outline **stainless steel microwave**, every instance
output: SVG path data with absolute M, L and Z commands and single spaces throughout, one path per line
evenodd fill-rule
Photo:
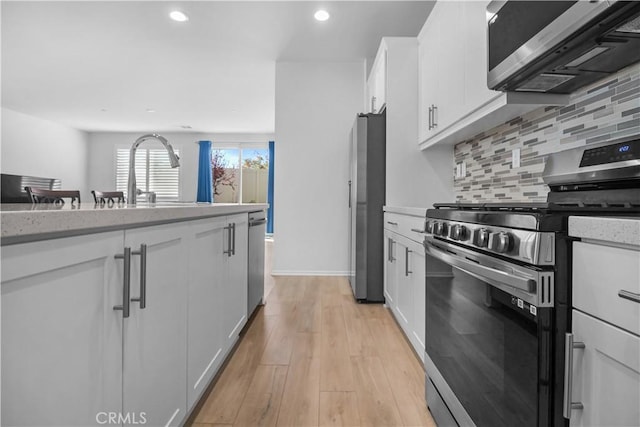
M 495 90 L 564 93 L 570 93 L 585 85 L 596 81 L 627 66 L 640 61 L 640 1 L 597 0 L 567 1 L 530 1 L 508 0 L 504 1 L 493 1 L 487 6 L 488 36 L 488 87 Z

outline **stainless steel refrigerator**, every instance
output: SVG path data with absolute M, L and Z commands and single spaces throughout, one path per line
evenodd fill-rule
M 386 133 L 385 112 L 381 114 L 361 114 L 357 116 L 350 135 L 350 179 L 348 183 L 349 193 L 349 279 L 355 298 L 363 302 L 384 302 L 383 289 L 383 207 L 385 203 L 385 159 Z

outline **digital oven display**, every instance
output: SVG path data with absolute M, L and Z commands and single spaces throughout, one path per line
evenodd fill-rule
M 640 159 L 640 140 L 635 140 L 624 143 L 611 145 L 585 150 L 584 152 L 579 166 L 584 167 L 618 162 L 630 160 Z

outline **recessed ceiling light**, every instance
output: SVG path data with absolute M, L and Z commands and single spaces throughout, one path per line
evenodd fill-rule
M 321 21 L 325 21 L 329 19 L 330 18 L 330 14 L 327 11 L 323 10 L 319 10 L 315 12 L 314 17 L 316 20 Z
M 154 109 L 149 108 L 145 110 L 147 111 L 146 112 L 150 113 L 154 113 L 157 111 Z
M 180 11 L 176 10 L 171 12 L 170 13 L 169 15 L 172 20 L 179 22 L 185 22 L 189 20 L 189 17 L 184 13 Z

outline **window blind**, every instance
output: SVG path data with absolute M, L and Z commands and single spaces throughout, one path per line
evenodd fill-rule
M 156 193 L 158 200 L 179 200 L 179 190 L 180 186 L 179 177 L 179 168 L 171 168 L 169 158 L 165 149 L 143 148 L 139 148 L 136 152 L 135 170 L 136 174 L 137 187 L 143 191 L 152 191 Z M 127 192 L 130 149 L 127 148 L 117 149 L 116 158 L 116 187 L 117 191 Z M 174 152 L 179 156 L 179 150 L 174 149 Z

